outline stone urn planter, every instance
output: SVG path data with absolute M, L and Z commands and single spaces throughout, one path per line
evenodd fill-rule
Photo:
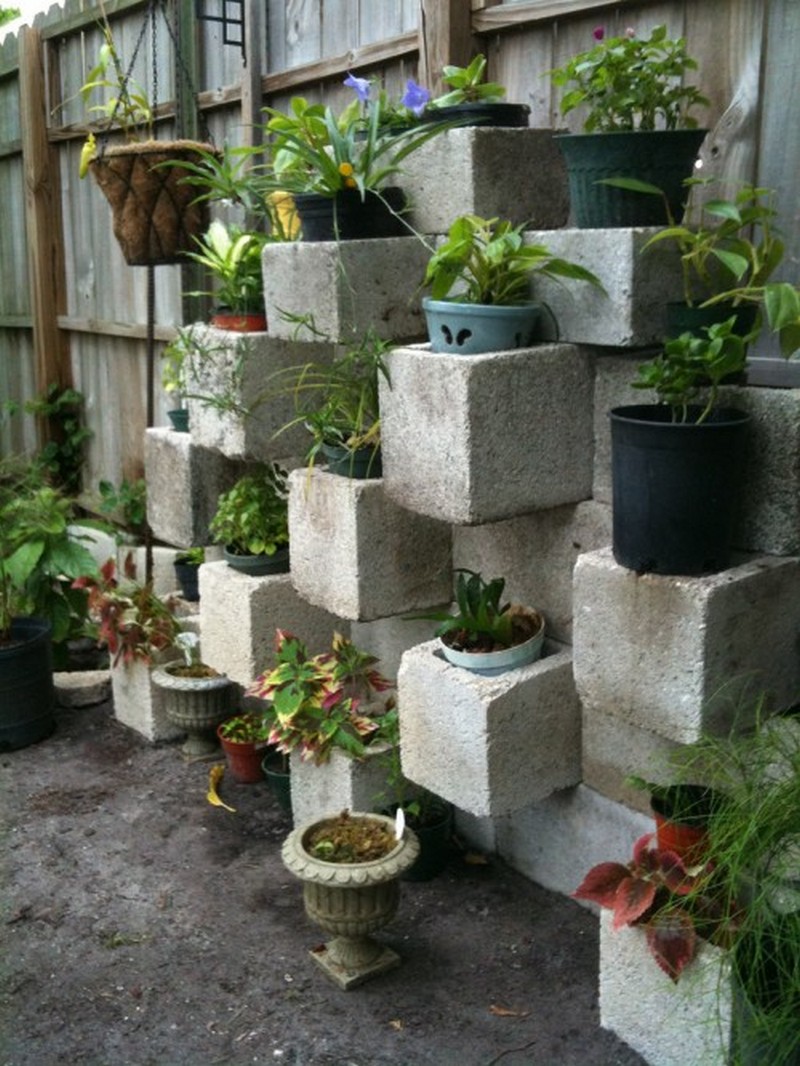
M 202 677 L 180 676 L 176 672 L 182 664 L 174 663 L 155 670 L 152 675 L 152 683 L 166 693 L 165 712 L 169 720 L 177 727 L 186 732 L 187 736 L 181 750 L 186 758 L 201 758 L 217 754 L 219 750 L 214 735 L 215 728 L 230 714 L 232 704 L 233 688 L 231 680 L 225 675 L 218 674 Z
M 419 853 L 419 841 L 408 827 L 385 855 L 363 861 L 327 861 L 319 855 L 326 854 L 325 842 L 314 844 L 315 838 L 337 824 L 342 817 L 353 823 L 367 824 L 376 831 L 385 831 L 394 836 L 395 820 L 385 815 L 342 812 L 298 827 L 287 838 L 282 849 L 282 859 L 287 868 L 304 882 L 304 905 L 307 916 L 333 937 L 328 943 L 311 951 L 312 958 L 340 988 L 347 990 L 397 966 L 401 961 L 397 953 L 370 936 L 389 922 L 397 911 L 400 895 L 399 876 L 413 864 Z

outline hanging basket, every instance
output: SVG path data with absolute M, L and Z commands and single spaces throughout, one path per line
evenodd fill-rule
M 196 202 L 197 189 L 183 180 L 189 173 L 179 166 L 159 166 L 166 161 L 202 162 L 199 150 L 209 152 L 214 150 L 210 145 L 183 140 L 174 142 L 150 141 L 108 147 L 89 164 L 93 176 L 112 208 L 114 232 L 128 264 L 138 266 L 162 265 L 182 262 L 184 253 L 195 249 L 193 237 L 201 235 L 208 228 L 209 214 L 206 202 Z

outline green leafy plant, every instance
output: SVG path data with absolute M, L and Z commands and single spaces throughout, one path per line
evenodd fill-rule
M 189 258 L 203 266 L 213 275 L 216 285 L 213 291 L 194 292 L 189 294 L 195 296 L 213 296 L 221 307 L 239 313 L 258 312 L 263 310 L 263 278 L 261 264 L 261 252 L 269 237 L 263 234 L 246 232 L 235 226 L 227 227 L 220 220 L 213 220 L 203 238 L 195 239 L 200 251 L 186 253 Z
M 632 384 L 635 388 L 654 390 L 659 402 L 670 406 L 674 423 L 692 421 L 698 425 L 707 420 L 716 406 L 720 385 L 727 376 L 741 372 L 745 369 L 747 348 L 746 341 L 734 331 L 736 319 L 732 316 L 724 322 L 701 328 L 700 335 L 687 332 L 666 342 L 663 350 L 656 358 L 639 366 L 638 377 Z M 705 403 L 695 412 L 690 405 L 703 392 L 707 393 Z
M 450 298 L 466 303 L 497 305 L 513 305 L 525 303 L 530 299 L 529 286 L 530 276 L 538 273 L 553 279 L 565 278 L 586 281 L 602 289 L 600 281 L 592 272 L 577 264 L 554 256 L 544 245 L 524 244 L 524 225 L 512 226 L 511 222 L 465 215 L 455 219 L 448 232 L 447 239 L 435 249 L 428 262 L 423 284 L 430 287 L 432 298 L 439 300 Z M 458 285 L 457 295 L 450 297 L 450 293 Z
M 97 566 L 88 550 L 69 531 L 73 505 L 58 489 L 45 483 L 40 471 L 18 459 L 10 458 L 0 461 L 0 644 L 10 639 L 12 618 L 27 616 L 43 617 L 51 624 L 53 641 L 61 642 L 81 631 L 85 622 L 87 610 L 86 596 L 71 587 L 72 580 L 80 576 L 97 574 Z
M 289 394 L 293 397 L 296 415 L 277 432 L 282 432 L 297 424 L 306 425 L 313 440 L 306 457 L 311 467 L 324 445 L 340 446 L 352 452 L 362 448 L 378 449 L 380 442 L 379 388 L 381 379 L 391 384 L 385 358 L 393 346 L 370 329 L 359 343 L 328 363 L 310 363 L 281 369 L 273 375 L 265 397 Z
M 220 543 L 236 554 L 251 555 L 274 555 L 277 549 L 289 543 L 286 473 L 281 467 L 274 463 L 261 465 L 257 473 L 245 475 L 219 497 L 216 511 L 209 525 L 210 532 L 215 542 Z
M 180 626 L 169 606 L 154 593 L 151 581 L 141 585 L 136 579 L 136 569 L 132 559 L 132 553 L 128 553 L 123 566 L 123 574 L 118 574 L 115 560 L 109 559 L 100 569 L 99 576 L 79 577 L 73 584 L 73 588 L 87 590 L 90 616 L 94 624 L 97 641 L 108 648 L 113 665 L 128 665 L 136 661 L 151 663 L 155 654 L 175 645 Z
M 449 87 L 449 91 L 431 101 L 429 105 L 431 109 L 449 107 L 465 103 L 486 102 L 498 102 L 504 100 L 506 93 L 505 87 L 498 83 L 485 81 L 487 61 L 485 55 L 477 54 L 465 68 L 449 64 L 442 69 L 442 81 Z
M 11 7 L 8 8 L 4 7 L 0 7 L 0 25 L 3 25 L 20 17 L 21 13 L 19 8 Z
M 196 546 L 177 553 L 175 557 L 175 562 L 193 566 L 201 566 L 205 561 L 205 549 L 201 546 Z
M 500 577 L 485 581 L 480 573 L 460 567 L 456 572 L 456 613 L 444 612 L 428 612 L 408 617 L 440 622 L 435 633 L 451 646 L 465 650 L 484 651 L 510 647 L 531 637 L 542 618 L 537 613 L 502 600 L 506 580 Z
M 147 522 L 146 501 L 146 481 L 142 478 L 130 481 L 124 478 L 118 486 L 107 480 L 100 480 L 99 485 L 100 501 L 99 505 L 100 511 L 122 525 L 123 529 L 135 535 L 142 535 Z
M 267 715 L 253 712 L 246 712 L 227 719 L 219 726 L 219 734 L 229 741 L 241 743 L 267 743 L 273 726 Z
M 274 668 L 257 677 L 247 694 L 270 702 L 266 713 L 272 724 L 269 740 L 283 754 L 299 749 L 303 760 L 313 760 L 318 765 L 328 761 L 334 748 L 339 748 L 354 758 L 363 757 L 368 739 L 379 729 L 382 716 L 389 706 L 383 701 L 378 709 L 368 707 L 362 710 L 362 704 L 374 701 L 377 694 L 391 688 L 390 682 L 375 669 L 376 657 L 360 650 L 349 640 L 338 633 L 334 634 L 330 651 L 310 657 L 304 642 L 280 628 L 276 633 Z
M 25 402 L 24 409 L 26 413 L 48 421 L 53 434 L 35 458 L 35 462 L 46 474 L 49 479 L 56 484 L 68 495 L 76 495 L 80 489 L 86 442 L 94 435 L 84 424 L 84 396 L 72 387 L 63 388 L 53 381 L 47 388 L 43 396 Z M 7 414 L 15 415 L 21 408 L 16 401 L 5 401 L 1 407 Z
M 697 62 L 687 54 L 685 38 L 668 39 L 665 24 L 654 27 L 648 38 L 639 38 L 632 29 L 620 36 L 606 37 L 602 26 L 594 30 L 595 46 L 573 57 L 564 65 L 549 72 L 554 85 L 567 89 L 561 100 L 560 107 L 563 116 L 584 105 L 589 109 L 584 124 L 584 132 L 600 132 L 665 129 L 695 128 L 698 122 L 688 113 L 695 107 L 708 105 L 708 101 L 696 87 L 682 82 L 686 74 L 697 69 Z

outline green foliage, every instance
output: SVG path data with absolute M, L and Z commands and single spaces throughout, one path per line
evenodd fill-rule
M 594 47 L 575 56 L 562 66 L 550 71 L 553 84 L 568 90 L 562 98 L 560 106 L 563 116 L 585 104 L 589 109 L 583 126 L 586 132 L 606 132 L 622 130 L 654 130 L 663 125 L 666 129 L 693 128 L 698 124 L 689 113 L 692 108 L 708 105 L 708 101 L 695 86 L 683 84 L 684 75 L 697 69 L 697 62 L 687 54 L 685 38 L 668 39 L 665 24 L 654 27 L 648 39 L 638 38 L 632 30 L 621 36 L 605 38 L 602 29 L 596 30 Z
M 0 7 L 0 26 L 1 26 L 20 17 L 21 14 L 20 9 L 13 7 L 8 8 L 4 7 Z
M 201 546 L 187 549 L 176 554 L 174 562 L 195 566 L 201 566 L 205 561 L 205 549 Z
M 747 347 L 744 339 L 734 332 L 736 318 L 732 316 L 724 322 L 701 328 L 702 336 L 688 332 L 666 342 L 662 353 L 652 360 L 639 366 L 639 376 L 633 383 L 634 388 L 655 390 L 659 402 L 667 404 L 672 408 L 673 422 L 686 422 L 689 418 L 689 406 L 703 390 L 707 390 L 706 402 L 693 420 L 696 424 L 706 421 L 716 404 L 720 384 L 726 376 L 742 372 L 745 368 Z
M 341 446 L 351 451 L 369 447 L 376 449 L 380 444 L 379 384 L 381 378 L 391 384 L 385 358 L 393 346 L 370 329 L 360 343 L 328 363 L 310 363 L 281 369 L 271 376 L 271 383 L 264 395 L 264 399 L 287 394 L 293 397 L 296 414 L 279 432 L 298 424 L 305 424 L 312 436 L 312 444 L 306 457 L 311 466 L 324 444 Z
M 269 739 L 272 725 L 268 715 L 251 712 L 247 712 L 232 717 L 223 722 L 220 727 L 220 734 L 229 741 L 243 743 L 266 743 Z
M 501 604 L 501 600 L 505 585 L 505 579 L 500 577 L 484 582 L 481 574 L 461 567 L 456 572 L 458 576 L 456 582 L 456 598 L 457 610 L 455 614 L 447 612 L 431 612 L 409 617 L 441 622 L 435 632 L 439 637 L 454 631 L 465 631 L 470 639 L 488 638 L 493 643 L 507 647 L 513 644 L 513 616 L 510 603 Z
M 100 511 L 120 524 L 127 531 L 138 536 L 144 531 L 147 519 L 146 508 L 146 481 L 142 478 L 130 481 L 124 478 L 118 487 L 108 480 L 100 480 L 99 485 L 100 500 L 99 507 Z
M 313 760 L 318 765 L 328 761 L 334 748 L 339 748 L 354 758 L 363 757 L 368 739 L 376 733 L 389 704 L 382 702 L 378 710 L 372 708 L 360 709 L 361 703 L 374 701 L 375 695 L 392 686 L 375 668 L 377 658 L 360 650 L 349 639 L 334 633 L 330 652 L 310 656 L 303 642 L 285 630 L 276 630 L 275 667 L 257 677 L 247 694 L 271 702 L 266 713 L 273 724 L 268 740 L 285 754 L 298 749 L 304 760 Z
M 433 253 L 427 265 L 423 284 L 429 286 L 434 299 L 446 299 L 457 284 L 463 289 L 451 298 L 467 303 L 498 305 L 522 304 L 529 300 L 529 279 L 532 274 L 539 273 L 550 278 L 566 278 L 585 281 L 602 288 L 596 276 L 584 267 L 554 256 L 542 245 L 525 245 L 523 237 L 524 225 L 512 226 L 511 222 L 465 215 L 456 219 L 449 229 L 447 238 Z
M 13 616 L 40 616 L 51 622 L 53 641 L 60 642 L 80 632 L 86 617 L 86 595 L 70 587 L 73 578 L 97 573 L 97 567 L 90 553 L 67 529 L 73 515 L 71 502 L 57 489 L 45 483 L 39 470 L 14 459 L 0 460 L 0 640 L 7 638 Z
M 442 80 L 451 90 L 430 102 L 430 108 L 453 106 L 466 103 L 483 102 L 498 102 L 504 100 L 506 93 L 505 87 L 498 83 L 484 81 L 487 62 L 484 55 L 480 54 L 473 58 L 467 67 L 448 65 L 443 68 Z
M 186 253 L 189 258 L 203 266 L 212 274 L 216 283 L 215 290 L 189 293 L 193 296 L 213 296 L 221 307 L 240 313 L 258 312 L 263 310 L 263 277 L 261 263 L 261 251 L 269 238 L 263 234 L 242 231 L 238 226 L 226 227 L 220 220 L 213 220 L 203 237 L 194 239 L 200 251 Z
M 99 51 L 96 64 L 90 71 L 80 89 L 80 95 L 85 104 L 98 90 L 105 98 L 102 103 L 88 107 L 89 113 L 98 113 L 109 122 L 113 120 L 117 122 L 128 140 L 138 140 L 142 131 L 148 136 L 152 134 L 153 118 L 152 109 L 144 89 L 128 78 L 116 49 L 111 28 L 105 17 L 100 25 L 104 39 Z M 112 95 L 108 96 L 105 90 L 110 90 Z
M 93 435 L 83 422 L 84 398 L 80 392 L 72 388 L 62 388 L 56 383 L 51 383 L 42 397 L 24 403 L 25 412 L 48 421 L 53 435 L 34 459 L 34 463 L 46 474 L 48 479 L 58 486 L 68 495 L 74 496 L 80 491 L 85 445 Z M 18 413 L 20 405 L 12 401 L 5 401 L 2 405 L 3 411 L 12 415 Z
M 215 514 L 208 527 L 215 543 L 221 543 L 237 554 L 254 555 L 264 554 L 271 555 L 289 542 L 286 472 L 276 464 L 262 464 L 257 473 L 242 476 L 227 492 L 220 494 Z

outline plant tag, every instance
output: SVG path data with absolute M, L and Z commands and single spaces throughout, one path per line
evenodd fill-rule
M 403 838 L 405 827 L 405 815 L 402 806 L 397 808 L 395 820 L 395 836 L 398 841 Z

